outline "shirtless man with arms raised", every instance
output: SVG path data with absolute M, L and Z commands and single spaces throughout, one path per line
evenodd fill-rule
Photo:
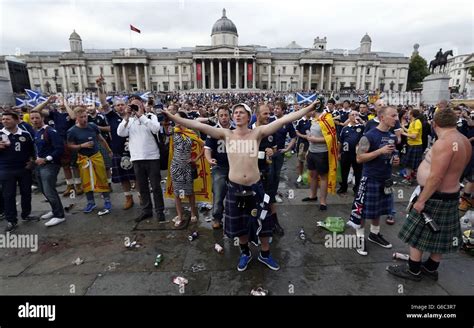
M 226 140 L 226 147 L 229 164 L 229 180 L 225 208 L 225 233 L 231 238 L 238 237 L 241 249 L 238 271 L 244 271 L 252 258 L 248 244 L 249 219 L 258 220 L 257 234 L 260 238 L 261 244 L 261 249 L 258 260 L 273 270 L 279 270 L 279 265 L 270 255 L 269 239 L 272 235 L 274 223 L 270 218 L 271 213 L 269 203 L 269 196 L 264 193 L 258 166 L 258 150 L 260 142 L 264 137 L 273 134 L 284 125 L 292 122 L 302 117 L 314 109 L 319 100 L 317 100 L 310 105 L 298 111 L 287 115 L 266 125 L 259 126 L 254 129 L 248 127 L 252 114 L 251 109 L 245 104 L 234 105 L 232 117 L 237 129 L 232 130 L 215 128 L 197 121 L 184 119 L 176 115 L 172 115 L 166 111 L 162 112 L 172 120 L 189 128 L 198 130 L 214 138 Z
M 422 275 L 438 280 L 438 268 L 442 254 L 456 251 L 460 246 L 462 239 L 458 211 L 460 183 L 460 178 L 465 168 L 469 164 L 471 156 L 471 146 L 467 138 L 457 131 L 456 126 L 457 118 L 455 113 L 450 109 L 444 109 L 436 112 L 433 122 L 433 126 L 438 138 L 418 168 L 417 180 L 421 190 L 418 196 L 412 201 L 413 205 L 399 234 L 399 238 L 410 245 L 410 256 L 408 265 L 386 267 L 389 272 L 400 277 L 417 281 L 421 280 Z M 430 256 L 425 262 L 421 263 L 423 252 L 429 252 Z M 430 218 L 434 221 L 428 222 Z

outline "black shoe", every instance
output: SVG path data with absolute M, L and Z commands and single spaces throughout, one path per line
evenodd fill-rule
M 137 223 L 149 218 L 151 218 L 153 215 L 149 213 L 141 213 L 136 219 L 135 217 L 135 222 L 137 222 Z
M 302 199 L 303 202 L 316 201 L 318 200 L 318 197 L 310 198 L 311 197 L 306 197 Z
M 13 232 L 16 228 L 17 227 L 17 223 L 14 223 L 8 222 L 6 227 L 4 231 L 7 232 Z
M 283 236 L 284 234 L 284 229 L 277 223 L 275 223 L 274 229 L 274 233 L 280 236 Z
M 22 216 L 22 220 L 27 221 L 39 221 L 39 217 L 37 216 L 36 216 L 29 214 L 31 215 L 29 215 L 25 217 Z
M 157 215 L 159 223 L 160 222 L 164 222 L 166 221 L 164 212 L 159 212 Z
M 425 266 L 422 263 L 420 270 L 421 268 L 421 273 L 425 276 L 426 276 L 436 281 L 438 280 L 438 270 L 432 271 L 427 270 Z
M 386 240 L 383 237 L 380 233 L 376 234 L 375 234 L 371 232 L 368 237 L 368 240 L 380 246 L 388 249 L 392 248 L 392 244 L 391 244 Z
M 422 277 L 421 273 L 415 274 L 409 270 L 409 268 L 407 264 L 403 264 L 401 265 L 395 265 L 387 266 L 386 269 L 389 273 L 402 278 L 411 280 L 416 281 L 421 281 Z
M 347 189 L 345 189 L 341 187 L 341 189 L 340 187 L 337 191 L 337 194 L 343 194 L 347 193 Z
M 320 211 L 326 211 L 327 209 L 327 205 L 325 205 L 321 204 L 320 207 Z

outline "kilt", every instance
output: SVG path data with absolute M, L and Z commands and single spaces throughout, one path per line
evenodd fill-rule
M 402 155 L 401 163 L 403 166 L 411 169 L 416 170 L 422 161 L 423 151 L 423 147 L 422 145 L 418 145 L 414 146 L 407 145 L 407 149 L 406 153 L 403 157 Z
M 136 180 L 135 175 L 135 173 L 132 164 L 130 169 L 126 169 L 122 168 L 121 164 L 122 156 L 118 155 L 119 154 L 114 154 L 112 160 L 112 182 L 115 183 L 119 183 L 127 181 Z
M 263 211 L 267 211 L 264 219 L 261 220 L 262 226 L 260 230 L 257 234 L 261 237 L 271 237 L 274 226 L 274 222 L 271 217 L 269 203 L 264 203 L 264 198 L 265 194 L 262 182 L 260 181 L 251 186 L 243 186 L 229 181 L 227 184 L 228 189 L 225 201 L 224 227 L 225 233 L 228 237 L 233 238 L 248 235 L 251 229 L 260 217 Z M 255 197 L 248 197 L 250 204 L 245 208 L 239 208 L 237 202 L 237 197 L 236 193 L 244 191 L 255 191 Z
M 423 217 L 416 210 L 412 209 L 409 213 L 398 235 L 399 238 L 413 247 L 424 252 L 440 254 L 456 252 L 462 243 L 462 237 L 458 211 L 459 199 L 436 199 L 430 198 L 425 204 L 424 211 L 438 224 L 440 231 L 436 233 L 432 232 L 429 227 L 425 225 Z
M 363 179 L 366 178 L 365 190 L 363 192 L 363 198 L 362 219 L 377 219 L 383 215 L 390 215 L 392 208 L 392 199 L 393 195 L 387 195 L 383 192 L 384 186 L 383 182 L 378 181 L 369 177 L 363 177 Z

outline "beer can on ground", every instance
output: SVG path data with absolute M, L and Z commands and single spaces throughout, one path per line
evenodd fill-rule
M 393 254 L 393 259 L 398 259 L 408 261 L 409 259 L 409 254 L 405 254 L 396 252 L 394 253 Z
M 216 243 L 214 248 L 215 248 L 216 251 L 221 254 L 224 253 L 224 250 L 222 246 L 217 243 Z
M 157 254 L 154 265 L 156 267 L 158 267 L 161 262 L 162 262 L 163 258 L 162 254 Z
M 198 233 L 199 232 L 195 231 L 190 235 L 188 236 L 188 240 L 191 241 L 192 241 L 198 238 Z

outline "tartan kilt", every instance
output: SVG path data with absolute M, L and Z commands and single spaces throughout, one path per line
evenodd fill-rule
M 98 147 L 101 154 L 104 160 L 105 167 L 108 171 L 112 166 L 112 162 L 110 157 L 107 151 L 102 145 L 99 141 Z
M 462 243 L 462 237 L 458 210 L 459 200 L 449 200 L 429 199 L 425 204 L 424 211 L 438 224 L 440 231 L 436 233 L 432 232 L 429 227 L 425 225 L 423 217 L 413 209 L 409 213 L 398 235 L 401 240 L 407 243 L 411 246 L 424 252 L 440 254 L 456 252 Z
M 368 178 L 367 179 L 364 195 L 364 200 L 362 212 L 362 219 L 376 219 L 383 215 L 387 215 L 391 214 L 392 204 L 392 195 L 387 195 L 383 192 L 384 186 L 383 182 L 380 182 L 374 179 Z
M 119 183 L 127 181 L 132 181 L 136 180 L 135 173 L 133 167 L 133 166 L 129 169 L 127 170 L 121 167 L 121 162 L 122 156 L 121 156 L 117 154 L 113 154 L 112 163 L 112 182 L 115 183 Z
M 422 161 L 423 151 L 423 147 L 422 145 L 418 145 L 414 146 L 407 145 L 407 149 L 406 154 L 402 157 L 401 161 L 403 166 L 411 169 L 416 170 Z
M 267 211 L 265 218 L 262 222 L 262 226 L 261 230 L 257 235 L 261 237 L 271 237 L 274 226 L 274 222 L 270 214 L 270 207 L 268 203 L 263 204 L 265 193 L 262 182 L 260 181 L 251 186 L 243 186 L 229 181 L 227 184 L 227 192 L 225 200 L 224 227 L 225 233 L 228 237 L 232 238 L 249 235 L 249 232 L 255 230 L 252 229 L 263 210 Z M 237 207 L 237 198 L 236 193 L 244 190 L 255 191 L 255 196 L 251 200 L 251 204 L 245 209 Z M 265 205 L 262 208 L 261 204 Z

